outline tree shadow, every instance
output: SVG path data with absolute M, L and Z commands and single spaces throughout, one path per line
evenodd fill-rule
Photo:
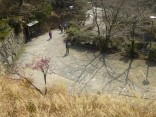
M 125 56 L 123 56 L 118 60 L 125 62 L 123 63 L 127 63 L 133 59 Z
M 108 85 L 109 85 L 116 81 L 121 83 L 123 84 L 120 91 L 119 92 L 120 95 L 122 91 L 126 86 L 129 86 L 130 89 L 135 90 L 134 84 L 135 85 L 133 81 L 131 81 L 129 77 L 130 71 L 132 67 L 132 62 L 133 64 L 134 59 L 129 58 L 125 57 L 122 57 L 120 60 L 128 64 L 128 67 L 121 73 L 119 74 L 115 72 L 117 71 L 113 70 L 113 68 L 111 66 L 107 65 L 106 60 L 106 56 L 103 56 L 102 60 L 103 64 L 103 65 L 105 68 L 109 77 L 109 81 L 103 86 L 102 91 L 103 93 L 104 91 Z M 120 79 L 124 74 L 124 77 L 125 75 L 124 80 Z M 118 76 L 111 75 L 114 74 Z
M 114 64 L 109 64 L 109 62 L 106 62 L 113 56 L 108 56 L 110 55 L 109 53 L 101 54 L 99 52 L 99 55 L 94 57 L 88 64 L 84 65 L 84 69 L 83 67 L 82 70 L 79 76 L 78 76 L 73 84 L 74 87 L 75 85 L 75 84 L 79 83 L 83 84 L 84 85 L 80 88 L 82 88 L 80 92 L 82 92 L 83 89 L 88 86 L 89 82 L 100 72 L 100 74 L 102 69 L 106 70 L 102 73 L 106 73 L 104 74 L 108 75 L 108 80 L 107 82 L 106 77 L 103 76 L 103 82 L 101 79 L 103 86 L 101 88 L 102 93 L 108 89 L 109 91 L 113 90 L 115 90 L 110 88 L 110 85 L 114 84 L 114 81 L 116 85 L 117 83 L 119 89 L 117 89 L 117 91 L 121 96 L 125 88 L 126 90 L 124 91 L 131 91 L 133 95 L 133 91 L 139 90 L 144 91 L 148 90 L 145 88 L 147 87 L 140 86 L 142 85 L 136 83 L 132 78 L 131 80 L 131 75 L 130 73 L 133 68 L 132 68 L 133 66 L 132 65 L 135 59 L 126 57 L 122 57 L 119 59 L 118 60 L 122 61 L 127 64 L 127 67 L 121 70 L 123 70 L 123 71 L 119 73 L 115 66 L 112 65 Z M 83 83 L 82 82 L 83 79 L 84 81 L 84 77 L 83 77 L 86 72 L 90 67 L 95 67 L 94 71 L 90 76 L 90 78 L 86 79 L 87 80 Z M 94 66 L 93 62 L 95 62 L 96 60 L 96 64 L 99 64 L 99 66 L 97 67 Z M 153 63 L 148 63 L 152 66 L 153 66 Z M 112 59 L 114 59 L 113 57 Z
M 96 75 L 100 70 L 102 67 L 102 66 L 95 71 L 95 73 L 93 73 L 93 74 L 88 80 L 86 83 L 81 82 L 86 79 L 83 78 L 83 76 L 86 72 L 88 69 L 88 68 L 92 67 L 95 68 L 95 65 L 93 65 L 93 62 L 97 61 L 100 57 L 101 56 L 100 52 L 97 56 L 96 53 L 93 53 L 94 57 L 92 60 L 87 63 L 88 64 L 83 65 L 83 67 L 80 73 L 76 79 L 72 86 L 74 90 L 74 85 L 75 87 L 78 83 L 79 85 L 82 84 L 83 85 L 82 88 L 81 88 L 79 93 L 81 93 L 86 86 L 88 86 L 88 84 Z M 97 64 L 101 61 L 99 61 L 95 64 Z
M 99 55 L 94 57 L 88 64 L 86 64 L 84 68 L 81 72 L 77 79 L 74 83 L 73 85 L 74 87 L 77 83 L 81 83 L 82 80 L 85 80 L 81 78 L 86 71 L 88 67 L 92 66 L 93 67 L 95 66 L 91 64 L 98 59 L 99 59 L 99 62 L 96 63 L 99 64 L 97 63 L 102 62 L 102 64 L 96 69 L 95 70 L 89 79 L 88 78 L 86 83 L 82 83 L 83 85 L 83 86 L 80 91 L 81 94 L 82 91 L 88 84 L 99 72 L 102 68 L 106 68 L 105 69 L 109 77 L 110 81 L 107 82 L 102 89 L 102 92 L 104 92 L 104 89 L 110 84 L 116 81 L 119 82 L 121 82 L 123 84 L 122 89 L 126 86 L 128 86 L 126 85 L 130 86 L 131 89 L 134 89 L 134 83 L 129 79 L 129 75 L 133 61 L 133 59 L 128 59 L 127 57 L 125 61 L 125 59 L 123 59 L 123 62 L 125 62 L 129 64 L 127 68 L 124 72 L 119 74 L 120 73 L 118 73 L 114 70 L 113 69 L 113 68 L 106 63 L 106 58 L 107 60 L 110 54 L 108 53 L 104 53 L 106 54 L 99 54 Z M 119 78 L 122 76 L 125 75 L 125 79 L 123 80 Z M 118 76 L 113 76 L 112 74 L 116 74 Z M 105 79 L 106 78 L 102 79 L 105 80 Z M 122 90 L 121 91 L 122 93 Z
M 89 68 L 89 64 L 90 65 L 94 67 L 94 65 L 92 64 L 95 60 L 99 59 L 100 55 L 101 54 L 95 55 L 94 53 L 94 58 L 89 62 L 85 65 L 84 66 L 83 70 L 82 71 L 78 77 L 78 81 L 87 69 L 88 66 Z

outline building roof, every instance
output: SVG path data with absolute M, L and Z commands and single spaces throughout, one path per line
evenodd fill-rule
M 156 16 L 150 16 L 150 18 L 155 19 L 156 17 Z
M 30 27 L 40 22 L 36 20 L 33 21 L 27 24 L 28 27 Z

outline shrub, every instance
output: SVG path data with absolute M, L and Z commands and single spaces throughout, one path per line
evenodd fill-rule
M 7 20 L 3 19 L 1 20 L 0 21 L 0 31 L 4 31 L 8 29 L 9 27 L 8 23 L 7 25 Z
M 115 50 L 123 51 L 123 50 L 125 47 L 125 40 L 121 37 L 117 37 L 119 38 L 113 38 L 112 41 L 112 48 Z
M 46 14 L 45 13 L 41 11 L 38 11 L 34 13 L 34 19 L 40 20 L 38 21 L 41 22 L 41 23 L 45 21 L 46 19 Z
M 78 26 L 77 22 L 73 21 L 72 23 L 71 21 L 71 26 L 66 32 L 70 35 L 68 36 L 72 36 L 76 37 L 81 33 L 80 30 L 79 26 Z
M 22 31 L 21 24 L 18 20 L 17 20 L 12 19 L 9 21 L 9 25 L 14 29 L 16 35 L 17 33 L 17 35 Z
M 77 29 L 79 28 L 73 27 L 71 27 L 71 28 L 67 30 L 67 32 L 69 35 L 68 39 L 70 39 L 73 43 L 78 44 L 82 43 L 80 44 L 84 43 L 85 44 L 89 44 L 93 45 L 94 43 L 94 46 L 96 42 L 94 41 L 96 41 L 95 34 L 89 31 L 85 31 L 87 32 Z
M 83 31 L 79 31 L 81 32 L 77 35 L 80 37 L 80 40 L 89 41 L 94 40 L 95 36 L 95 34 L 89 31 L 85 32 Z
M 74 36 L 74 37 L 79 35 L 80 34 L 80 30 L 79 29 L 75 27 L 71 27 L 71 28 L 67 30 L 67 32 L 69 35 L 70 36 Z
M 9 26 L 7 22 L 7 20 L 3 19 L 1 20 L 0 21 L 0 40 L 2 40 L 8 35 L 11 30 L 11 28 Z
M 71 28 L 68 29 L 67 32 L 69 34 L 69 38 L 70 40 L 72 36 L 72 41 L 75 41 L 79 43 L 83 42 L 84 43 L 91 43 L 95 42 L 96 38 L 95 40 L 95 34 L 90 31 L 87 31 L 81 30 L 77 22 L 73 21 L 71 24 Z
M 141 50 L 143 48 L 144 44 L 142 41 L 135 41 L 135 43 L 134 47 L 136 51 Z
M 42 23 L 45 22 L 48 16 L 51 15 L 52 9 L 51 5 L 45 2 L 46 3 L 41 4 L 41 5 L 35 13 L 34 11 L 34 18 L 38 20 L 40 20 L 38 21 Z
M 135 41 L 134 44 L 134 56 L 137 57 L 138 57 L 138 53 L 140 49 L 141 50 L 143 47 L 143 42 L 139 41 Z M 132 51 L 132 42 L 130 41 L 125 42 L 123 44 L 124 46 L 123 47 L 126 53 L 128 53 L 128 55 L 131 55 Z
M 71 21 L 71 27 L 74 28 L 81 30 L 80 29 L 77 22 L 73 21 L 72 23 Z

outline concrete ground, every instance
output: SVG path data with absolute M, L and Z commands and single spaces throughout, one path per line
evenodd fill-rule
M 156 78 L 156 63 L 152 62 L 147 62 L 143 60 L 131 60 L 127 58 L 122 57 L 117 54 L 105 54 L 101 55 L 98 51 L 94 50 L 90 50 L 86 48 L 80 47 L 71 47 L 69 55 L 65 55 L 66 51 L 65 49 L 65 45 L 63 41 L 67 35 L 65 34 L 60 34 L 60 30 L 52 30 L 53 36 L 52 40 L 49 40 L 49 36 L 48 33 L 45 34 L 33 39 L 33 40 L 25 45 L 25 52 L 20 58 L 18 62 L 19 66 L 25 66 L 25 64 L 31 63 L 35 59 L 40 56 L 44 56 L 45 57 L 50 58 L 50 67 L 56 74 L 48 74 L 47 78 L 47 82 L 50 87 L 54 82 L 58 81 L 62 81 L 67 83 L 69 87 L 72 91 L 83 92 L 96 92 L 101 93 L 103 92 L 124 95 L 133 95 L 134 91 L 140 93 L 144 96 L 147 97 L 155 94 Z M 26 70 L 26 76 L 32 78 L 36 86 L 40 89 L 44 87 L 44 82 L 42 74 L 40 71 L 30 70 Z

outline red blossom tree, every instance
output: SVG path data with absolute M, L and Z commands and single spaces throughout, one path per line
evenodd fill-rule
M 46 87 L 47 83 L 47 79 L 46 81 L 47 77 L 47 74 L 51 74 L 52 72 L 52 71 L 49 66 L 50 60 L 50 58 L 42 57 L 38 58 L 40 59 L 36 59 L 31 63 L 33 64 L 26 64 L 26 67 L 32 68 L 34 70 L 38 70 L 42 72 L 44 78 L 45 88 L 45 96 L 47 93 L 47 85 Z

